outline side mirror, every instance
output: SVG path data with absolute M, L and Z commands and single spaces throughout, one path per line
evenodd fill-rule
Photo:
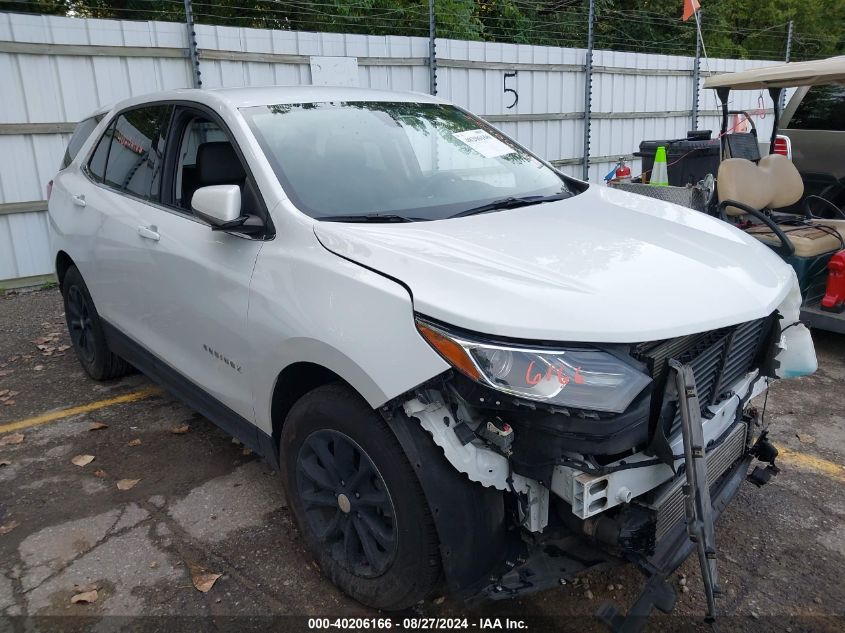
M 241 191 L 237 185 L 214 185 L 198 188 L 194 193 L 191 200 L 191 206 L 196 215 L 211 224 L 213 228 L 226 228 L 241 225 L 245 219 L 241 217 Z

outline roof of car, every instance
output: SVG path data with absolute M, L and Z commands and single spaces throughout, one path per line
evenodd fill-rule
M 422 93 L 372 89 L 366 88 L 326 86 L 267 86 L 263 87 L 227 88 L 211 90 L 237 107 L 246 107 L 254 105 L 261 105 L 339 101 L 387 101 L 410 102 L 441 102 L 435 97 Z
M 382 90 L 352 87 L 318 86 L 266 86 L 214 89 L 178 89 L 151 93 L 129 98 L 111 106 L 101 108 L 93 114 L 107 112 L 114 108 L 123 108 L 158 101 L 193 101 L 214 107 L 224 102 L 230 106 L 237 108 L 265 105 L 343 101 L 419 102 L 424 103 L 446 103 L 442 99 L 423 93 Z
M 724 87 L 736 90 L 742 90 L 820 85 L 845 82 L 845 56 L 839 56 L 826 59 L 782 64 L 733 73 L 729 73 L 708 77 L 704 84 L 704 88 L 717 88 Z

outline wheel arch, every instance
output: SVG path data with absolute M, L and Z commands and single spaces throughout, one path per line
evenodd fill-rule
M 323 385 L 335 382 L 340 382 L 355 390 L 350 384 L 334 371 L 318 363 L 307 361 L 298 361 L 287 366 L 278 374 L 273 390 L 270 407 L 270 414 L 274 447 L 278 450 L 283 425 L 291 409 L 298 400 L 312 390 Z
M 71 267 L 76 265 L 72 258 L 63 250 L 59 250 L 56 255 L 55 262 L 55 269 L 58 283 L 60 290 L 66 274 Z

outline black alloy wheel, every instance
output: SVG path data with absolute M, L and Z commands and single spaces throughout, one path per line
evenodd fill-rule
M 72 345 L 83 368 L 89 376 L 96 380 L 108 380 L 120 377 L 132 371 L 132 366 L 111 351 L 103 330 L 103 325 L 88 289 L 79 271 L 74 265 L 65 272 L 61 287 L 64 303 L 66 321 Z
M 441 558 L 439 538 L 430 509 L 418 477 L 395 433 L 379 413 L 345 383 L 330 383 L 315 388 L 298 399 L 287 413 L 279 440 L 282 481 L 289 506 L 307 548 L 326 577 L 352 598 L 374 609 L 397 610 L 409 608 L 432 595 L 441 582 Z
M 358 577 L 373 578 L 381 575 L 390 567 L 396 555 L 398 536 L 394 506 L 384 480 L 370 457 L 353 439 L 342 433 L 332 430 L 321 430 L 313 433 L 306 438 L 297 457 L 296 469 L 298 490 L 309 526 L 320 541 L 328 548 L 331 558 L 343 568 Z
M 91 311 L 79 286 L 74 285 L 69 288 L 66 301 L 67 321 L 71 341 L 78 352 L 83 363 L 89 364 L 93 362 L 95 354 L 94 334 L 92 324 Z

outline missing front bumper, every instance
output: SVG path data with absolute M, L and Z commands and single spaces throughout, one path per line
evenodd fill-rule
M 603 605 L 597 616 L 615 631 L 630 632 L 640 630 L 649 614 L 656 608 L 665 612 L 672 611 L 676 598 L 675 590 L 665 581 L 694 550 L 695 545 L 689 538 L 684 520 L 679 520 L 656 542 L 653 553 L 649 555 L 597 543 L 583 536 L 552 536 L 538 541 L 531 546 L 516 545 L 500 573 L 492 575 L 489 582 L 475 595 L 466 601 L 471 605 L 487 600 L 500 600 L 529 594 L 569 583 L 580 574 L 603 569 L 629 561 L 633 563 L 648 577 L 642 593 L 626 616 L 609 604 Z M 710 492 L 714 520 L 719 517 L 738 491 L 753 458 L 751 454 L 743 454 L 711 485 Z
M 667 578 L 681 565 L 694 550 L 697 545 L 690 540 L 684 521 L 678 521 L 659 542 L 654 553 L 646 558 L 633 557 L 633 562 L 647 575 L 648 579 L 639 597 L 627 613 L 623 615 L 613 604 L 605 603 L 597 613 L 597 617 L 613 631 L 617 633 L 636 633 L 644 627 L 648 617 L 655 608 L 667 614 L 673 609 L 677 598 L 674 588 L 667 582 Z M 726 507 L 736 494 L 747 473 L 752 456 L 746 454 L 710 488 L 711 505 L 714 521 L 719 518 Z
M 655 542 L 661 542 L 674 527 L 683 522 L 685 516 L 683 478 L 677 478 L 659 489 L 645 505 L 654 511 L 656 520 L 655 533 Z M 740 422 L 733 427 L 708 451 L 706 456 L 708 484 L 712 487 L 742 456 L 746 449 L 746 440 L 748 432 L 748 423 Z

